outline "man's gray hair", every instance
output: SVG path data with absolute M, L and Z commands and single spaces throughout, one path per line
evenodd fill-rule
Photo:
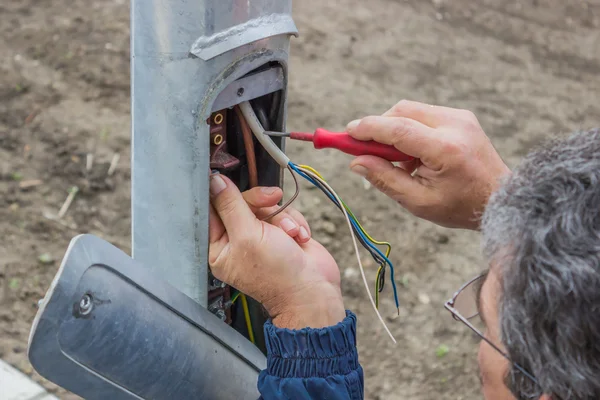
M 510 358 L 536 377 L 539 387 L 512 367 L 505 381 L 518 399 L 536 399 L 543 394 L 551 395 L 552 400 L 581 399 L 600 399 L 600 130 L 575 133 L 566 139 L 555 141 L 531 153 L 491 198 L 483 217 L 482 226 L 484 253 L 501 274 L 502 290 L 499 306 L 501 338 Z

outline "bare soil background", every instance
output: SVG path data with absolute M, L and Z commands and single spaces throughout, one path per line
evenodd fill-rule
M 297 0 L 294 17 L 302 35 L 292 45 L 288 127 L 307 130 L 319 126 L 340 130 L 351 119 L 371 114 L 379 114 L 403 98 L 473 110 L 502 155 L 512 167 L 531 148 L 549 136 L 600 125 L 600 1 L 528 0 L 368 0 Z M 130 217 L 129 96 L 129 5 L 127 0 L 2 0 L 0 10 L 0 357 L 33 377 L 64 400 L 78 398 L 43 380 L 33 371 L 26 358 L 27 337 L 38 299 L 43 297 L 71 237 L 82 232 L 94 232 L 129 252 Z M 383 295 L 383 310 L 399 343 L 394 346 L 379 326 L 371 310 L 351 250 L 351 241 L 341 218 L 320 193 L 305 186 L 295 206 L 305 213 L 317 237 L 332 251 L 341 267 L 347 306 L 359 314 L 359 347 L 366 378 L 367 399 L 479 399 L 475 339 L 466 329 L 450 319 L 441 304 L 456 288 L 483 268 L 477 233 L 443 229 L 417 219 L 348 172 L 349 157 L 328 151 L 316 153 L 303 144 L 290 143 L 288 149 L 294 160 L 313 165 L 322 172 L 355 210 L 373 235 L 391 241 L 400 283 L 401 315 L 396 317 L 389 289 Z M 72 185 L 81 189 L 62 225 L 43 216 L 57 212 Z M 108 178 L 106 172 L 115 152 L 122 156 L 115 174 Z M 88 172 L 85 167 L 87 152 L 95 155 L 94 167 Z M 20 187 L 38 178 L 43 184 L 28 188 Z M 443 357 L 435 351 L 442 345 L 449 349 Z

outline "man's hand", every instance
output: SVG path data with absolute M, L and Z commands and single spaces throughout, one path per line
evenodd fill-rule
M 334 325 L 344 319 L 345 314 L 340 287 L 340 273 L 334 259 L 323 246 L 311 239 L 306 222 L 299 212 L 289 209 L 272 219 L 270 223 L 258 219 L 270 214 L 276 207 L 283 194 L 279 188 L 255 188 L 242 195 L 232 182 L 225 177 L 217 174 L 210 177 L 210 190 L 211 194 L 209 264 L 215 277 L 245 293 L 263 304 L 276 326 L 294 329 L 307 327 L 318 328 Z
M 397 166 L 385 160 L 372 156 L 359 156 L 351 164 L 351 169 L 368 180 L 375 186 L 415 215 L 446 227 L 475 229 L 479 228 L 479 217 L 486 205 L 490 195 L 498 186 L 502 177 L 511 173 L 483 131 L 476 117 L 469 111 L 430 105 L 403 100 L 381 116 L 371 116 L 350 123 L 347 128 L 349 135 L 360 140 L 374 140 L 381 143 L 393 145 L 399 150 L 417 159 Z

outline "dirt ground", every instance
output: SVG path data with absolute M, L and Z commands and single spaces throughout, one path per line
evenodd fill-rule
M 356 117 L 381 113 L 403 98 L 473 110 L 508 164 L 515 165 L 530 148 L 551 135 L 600 125 L 600 1 L 537 0 L 341 0 L 333 1 L 297 0 L 294 17 L 302 35 L 292 45 L 288 127 L 307 130 L 318 126 L 339 129 Z M 0 273 L 0 357 L 34 377 L 62 399 L 78 398 L 37 377 L 25 357 L 27 338 L 38 300 L 44 295 L 70 239 L 80 232 L 92 232 L 129 251 L 130 218 L 129 95 L 129 6 L 127 0 L 3 0 L 0 5 Z M 361 282 L 343 221 L 318 191 L 304 189 L 296 205 L 311 221 L 315 235 L 332 251 L 341 267 L 347 306 L 359 314 L 359 347 L 366 378 L 367 399 L 479 399 L 475 339 L 464 327 L 448 318 L 442 304 L 460 284 L 483 268 L 477 233 L 442 229 L 412 217 L 392 201 L 370 188 L 347 170 L 349 157 L 331 152 L 315 153 L 302 144 L 289 144 L 291 159 L 317 167 L 354 209 L 374 236 L 394 243 L 392 258 L 399 272 L 401 315 L 396 318 L 390 291 L 384 292 L 383 311 L 399 343 L 394 346 L 376 322 Z M 62 224 L 46 218 L 57 211 L 73 185 L 81 189 Z M 107 169 L 115 153 L 121 156 L 115 175 L 107 177 Z M 95 154 L 91 171 L 85 168 L 87 153 Z

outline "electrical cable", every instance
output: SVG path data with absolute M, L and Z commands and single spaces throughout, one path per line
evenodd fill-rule
M 385 264 L 381 264 L 378 268 L 377 275 L 376 273 L 375 290 L 375 298 L 376 306 L 379 307 L 379 296 L 380 294 L 383 290 L 385 282 Z
M 355 234 L 363 246 L 371 255 L 374 259 L 376 263 L 380 265 L 385 263 L 385 261 L 379 254 L 372 250 L 364 239 L 364 237 L 359 234 L 358 229 L 355 229 Z M 335 200 L 335 199 L 323 185 L 304 174 L 299 173 L 302 177 L 306 179 L 326 194 L 326 195 L 341 212 L 341 207 Z M 356 224 L 360 227 L 360 225 L 347 206 L 346 207 L 347 211 L 349 211 L 351 218 L 355 219 Z M 385 255 L 388 256 L 390 250 L 389 248 Z
M 270 125 L 267 114 L 264 108 L 260 107 L 255 103 L 253 107 L 255 114 L 256 114 L 259 121 L 265 130 L 269 130 Z
M 272 140 L 269 136 L 264 134 L 265 131 L 260 123 L 249 102 L 245 101 L 239 105 L 249 126 L 257 139 L 267 152 L 282 168 L 286 168 L 290 160 L 287 156 Z
M 254 148 L 253 135 L 247 122 L 239 106 L 235 105 L 234 109 L 239 121 L 242 133 L 248 167 L 249 186 L 252 187 L 258 186 L 258 178 L 256 157 Z
M 231 304 L 234 304 L 240 296 L 241 294 L 242 293 L 238 291 L 231 299 Z
M 277 146 L 265 132 L 249 102 L 240 103 L 240 108 L 250 128 L 259 142 L 273 159 L 281 166 L 289 169 L 298 186 L 298 184 L 293 172 L 297 173 L 323 191 L 343 213 L 349 227 L 356 256 L 363 281 L 373 308 L 379 320 L 394 343 L 397 342 L 381 316 L 369 287 L 360 256 L 357 241 L 361 243 L 379 263 L 382 269 L 386 264 L 390 266 L 391 278 L 396 305 L 399 313 L 399 305 L 396 287 L 394 279 L 394 268 L 388 257 L 391 247 L 389 243 L 376 241 L 367 234 L 354 215 L 331 187 L 316 170 L 307 166 L 299 166 L 292 163 L 285 153 Z M 386 245 L 388 249 L 385 256 L 376 246 L 377 244 Z M 375 288 L 378 289 L 381 275 L 379 273 Z M 292 202 L 288 201 L 283 207 L 278 210 L 280 212 Z M 297 196 L 298 188 L 292 200 Z M 380 293 L 376 289 L 376 294 Z
M 370 248 L 366 241 L 364 241 L 361 234 L 360 236 L 356 229 L 355 234 L 362 244 L 371 254 L 379 267 L 375 283 L 375 297 L 376 307 L 379 308 L 379 293 L 382 291 L 385 279 L 385 269 L 386 261 L 382 258 Z M 344 205 L 358 226 L 360 226 L 360 230 L 369 238 L 375 242 L 386 245 L 387 247 L 385 256 L 388 258 L 391 250 L 391 245 L 386 242 L 378 242 L 371 238 L 362 227 L 354 215 L 344 203 Z M 336 203 L 331 195 L 327 192 L 325 188 L 316 181 L 307 176 L 303 176 L 324 192 L 334 203 L 340 209 L 340 205 Z M 309 166 L 301 166 L 314 172 L 317 176 L 322 177 L 316 170 Z M 398 301 L 396 295 L 395 296 L 396 306 L 398 307 Z
M 278 118 L 278 114 L 280 107 L 281 97 L 282 91 L 280 90 L 275 92 L 274 92 L 272 97 L 270 110 L 269 111 L 269 120 L 272 121 L 276 121 Z
M 379 308 L 379 293 L 381 293 L 383 289 L 385 281 L 385 269 L 386 263 L 377 256 L 372 254 L 373 257 L 379 265 L 376 277 L 375 286 L 375 303 L 377 308 Z M 388 242 L 383 242 L 373 239 L 364 229 L 347 205 L 344 202 L 344 206 L 351 216 L 356 222 L 361 232 L 374 244 L 385 246 L 387 247 L 385 257 L 389 257 L 391 250 L 391 244 Z M 324 179 L 320 173 L 313 168 L 307 165 L 299 165 L 301 167 L 309 170 L 322 179 Z M 311 180 L 311 183 L 323 190 L 315 180 Z M 397 295 L 395 293 L 396 306 L 398 307 Z M 365 247 L 367 247 L 366 242 L 360 243 Z
M 292 175 L 296 187 L 294 195 L 283 205 L 279 209 L 262 219 L 264 221 L 268 220 L 282 212 L 296 199 L 299 193 L 299 185 L 295 176 L 289 165 L 290 159 L 286 156 L 284 152 L 279 149 L 269 136 L 264 134 L 264 130 L 250 103 L 246 101 L 239 104 L 240 109 L 246 122 L 259 142 L 265 149 L 270 156 L 283 168 L 287 168 Z
M 242 111 L 237 104 L 234 108 L 240 124 L 246 155 L 248 171 L 248 180 L 250 188 L 258 186 L 258 174 L 256 158 L 252 133 L 247 121 Z M 243 314 L 246 324 L 249 339 L 254 345 L 255 343 L 252 321 L 246 295 L 240 292 L 239 292 L 232 301 L 232 305 L 238 297 L 241 297 Z
M 251 343 L 255 344 L 254 332 L 253 332 L 248 303 L 247 298 L 244 294 L 241 294 L 240 297 L 242 302 L 242 306 L 246 323 L 248 329 L 248 333 L 249 339 Z
M 272 213 L 261 219 L 262 221 L 266 221 L 281 213 L 282 212 L 295 201 L 299 194 L 300 189 L 299 184 L 295 175 L 289 165 L 288 164 L 287 168 L 290 172 L 295 184 L 295 191 L 292 197 L 284 204 L 275 211 Z
M 368 282 L 364 271 L 356 238 L 354 234 L 351 235 L 358 264 L 371 304 L 379 320 L 394 343 L 396 343 L 396 340 L 379 312 L 378 308 L 377 308 L 370 290 Z M 321 182 L 330 192 L 339 204 L 343 204 L 341 200 L 337 194 L 325 181 L 321 180 Z M 350 217 L 345 207 L 342 207 L 342 211 L 352 234 L 354 231 Z M 320 179 L 315 174 L 308 170 L 303 170 L 304 173 L 316 180 Z M 302 168 L 291 164 L 292 168 L 297 171 Z
M 390 266 L 391 274 L 391 279 L 394 295 L 395 302 L 399 315 L 399 303 L 395 281 L 393 264 L 391 262 L 388 257 L 391 250 L 391 244 L 388 248 L 385 255 L 371 242 L 366 237 L 371 238 L 366 233 L 352 212 L 349 211 L 350 219 L 357 237 L 361 243 L 371 254 L 379 265 L 383 267 L 382 271 L 386 271 L 384 270 L 386 264 Z M 317 175 L 312 177 L 307 176 L 307 170 L 303 170 L 301 166 L 297 166 L 291 163 L 292 168 L 299 174 L 319 188 L 341 209 L 341 205 L 337 204 L 335 198 L 322 187 L 325 182 L 317 171 L 312 174 Z M 381 279 L 381 274 L 378 274 L 376 281 L 376 308 L 378 308 L 379 283 Z M 348 208 L 346 204 L 342 202 L 345 209 L 348 210 Z M 386 242 L 380 242 L 390 244 Z

